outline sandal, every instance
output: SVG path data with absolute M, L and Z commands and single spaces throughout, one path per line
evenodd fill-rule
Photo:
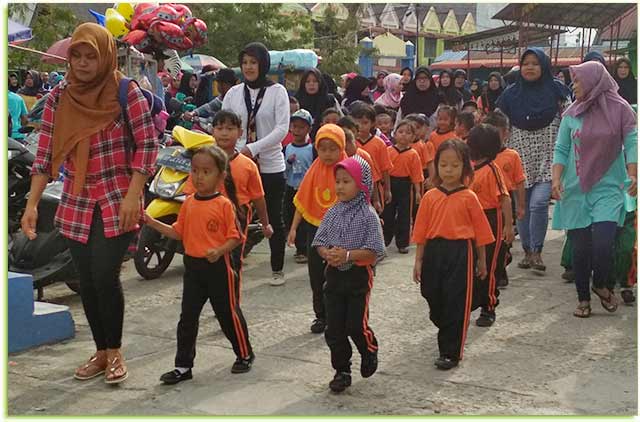
M 589 303 L 584 303 L 586 304 L 579 304 L 573 313 L 574 316 L 580 318 L 589 318 L 591 314 L 591 307 Z
M 106 369 L 107 364 L 106 360 L 102 363 L 100 363 L 97 354 L 94 354 L 87 362 L 87 363 L 77 368 L 74 374 L 74 378 L 82 381 L 92 379 L 104 373 Z
M 608 312 L 612 313 L 616 311 L 618 307 L 618 304 L 614 294 L 609 291 L 607 296 L 604 296 L 598 293 L 595 287 L 592 287 L 592 292 L 600 298 L 601 304 L 604 309 Z
M 128 378 L 128 373 L 127 368 L 124 363 L 122 358 L 119 354 L 107 360 L 108 363 L 105 375 L 105 382 L 108 384 L 117 384 L 122 382 Z M 120 375 L 116 374 L 120 373 Z

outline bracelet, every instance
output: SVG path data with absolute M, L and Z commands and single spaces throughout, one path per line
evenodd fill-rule
M 347 251 L 346 256 L 345 262 L 349 262 L 350 255 L 350 251 Z

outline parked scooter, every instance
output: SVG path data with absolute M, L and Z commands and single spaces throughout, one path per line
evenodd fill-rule
M 8 229 L 10 240 L 20 227 L 20 220 L 26 204 L 26 197 L 30 189 L 31 179 L 31 168 L 35 160 L 35 156 L 23 143 L 12 138 L 8 138 Z

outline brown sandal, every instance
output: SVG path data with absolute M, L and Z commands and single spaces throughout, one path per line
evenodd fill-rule
M 106 369 L 107 365 L 106 358 L 104 363 L 100 363 L 97 354 L 94 354 L 87 362 L 87 363 L 77 368 L 74 374 L 74 378 L 81 381 L 92 379 L 104 373 Z
M 119 354 L 107 360 L 107 368 L 105 374 L 105 382 L 108 384 L 117 384 L 124 381 L 128 378 L 128 373 L 127 368 L 124 363 L 122 358 Z M 119 371 L 122 375 L 116 375 Z
M 573 313 L 574 316 L 580 318 L 589 318 L 591 314 L 591 308 L 590 304 L 586 303 L 588 304 L 579 304 Z
M 616 298 L 614 294 L 610 290 L 604 289 L 608 291 L 608 295 L 604 296 L 599 293 L 598 292 L 595 287 L 592 287 L 592 292 L 599 297 L 602 307 L 608 312 L 612 313 L 616 311 L 618 307 L 618 303 Z

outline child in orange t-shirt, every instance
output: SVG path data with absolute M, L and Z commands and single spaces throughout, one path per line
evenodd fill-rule
M 436 130 L 431 133 L 429 140 L 433 145 L 434 151 L 437 151 L 439 147 L 444 141 L 457 138 L 455 131 L 456 108 L 445 105 L 440 105 L 436 111 Z
M 468 112 L 463 112 L 457 115 L 456 119 L 455 132 L 458 138 L 464 142 L 467 142 L 468 135 L 471 130 L 475 125 L 475 117 L 473 113 L 466 111 Z
M 380 197 L 380 201 L 383 206 L 391 201 L 392 197 L 390 183 L 390 177 L 389 173 L 392 169 L 392 165 L 387 152 L 387 146 L 383 140 L 372 134 L 376 118 L 375 110 L 373 106 L 367 104 L 363 104 L 352 108 L 351 116 L 358 125 L 358 130 L 357 139 L 359 146 L 370 154 L 375 164 L 382 175 L 382 182 L 379 183 L 378 190 Z
M 423 114 L 414 113 L 407 116 L 406 119 L 414 122 L 416 129 L 416 139 L 412 145 L 412 147 L 419 153 L 423 168 L 424 183 L 423 188 L 423 193 L 432 187 L 429 176 L 435 174 L 435 168 L 433 163 L 435 156 L 435 151 L 433 143 L 428 142 L 427 134 L 429 130 L 429 119 Z M 415 212 L 412 218 L 415 219 Z M 417 212 L 417 207 L 415 211 Z
M 472 295 L 475 271 L 480 279 L 485 279 L 487 274 L 485 254 L 485 245 L 495 241 L 492 232 L 477 196 L 466 185 L 473 176 L 468 147 L 459 140 L 443 142 L 436 155 L 434 181 L 437 187 L 428 191 L 422 198 L 413 231 L 412 242 L 417 244 L 414 269 L 414 282 L 421 284 L 421 293 L 429 305 L 431 320 L 438 329 L 438 346 L 440 354 L 435 363 L 438 368 L 445 370 L 455 367 L 462 358 L 472 305 Z
M 327 124 L 320 127 L 316 135 L 315 145 L 318 152 L 318 156 L 305 175 L 294 198 L 294 203 L 296 210 L 290 229 L 288 237 L 288 246 L 295 245 L 296 232 L 300 223 L 304 221 L 307 234 L 308 269 L 312 293 L 314 313 L 316 317 L 311 326 L 311 332 L 318 334 L 323 333 L 326 327 L 326 317 L 323 296 L 323 289 L 325 282 L 325 265 L 323 259 L 311 245 L 317 230 L 325 214 L 337 201 L 334 168 L 336 164 L 346 158 L 345 149 L 345 132 L 339 126 L 332 124 Z
M 514 236 L 510 197 L 501 170 L 493 161 L 501 148 L 500 135 L 495 127 L 485 124 L 480 124 L 470 131 L 467 143 L 470 149 L 471 158 L 474 162 L 474 178 L 470 187 L 476 194 L 491 225 L 496 242 L 488 245 L 486 257 L 489 271 L 489 283 L 480 283 L 474 290 L 474 294 L 478 299 L 477 305 L 482 308 L 480 316 L 476 321 L 476 325 L 483 327 L 489 327 L 495 322 L 496 314 L 495 309 L 499 302 L 498 298 L 499 292 L 496 280 L 496 275 L 504 271 L 506 249 L 502 246 L 506 243 L 512 243 Z
M 177 353 L 175 359 L 175 369 L 162 375 L 160 380 L 166 384 L 174 384 L 192 378 L 192 371 L 199 320 L 203 305 L 209 300 L 225 335 L 231 343 L 237 358 L 231 369 L 232 373 L 249 372 L 255 358 L 249 339 L 247 325 L 236 297 L 237 274 L 231 261 L 231 251 L 241 244 L 242 235 L 239 229 L 234 206 L 230 200 L 220 194 L 218 188 L 225 176 L 228 158 L 223 150 L 216 146 L 202 147 L 193 154 L 191 171 L 196 191 L 194 195 L 188 196 L 181 208 L 177 221 L 171 226 L 145 215 L 145 223 L 166 237 L 183 241 L 185 251 L 184 258 L 185 270 L 181 313 L 177 331 Z
M 509 137 L 509 120 L 507 116 L 499 110 L 496 110 L 487 114 L 484 123 L 491 125 L 497 128 L 500 134 L 501 142 L 502 146 L 494 161 L 498 167 L 502 170 L 507 188 L 511 196 L 512 208 L 512 213 L 514 220 L 524 218 L 525 212 L 525 184 L 526 178 L 523 167 L 522 161 L 517 151 L 506 147 L 505 145 Z M 512 245 L 505 243 L 505 270 L 496 274 L 497 282 L 498 287 L 506 287 L 509 282 L 506 267 L 512 260 L 510 250 Z
M 395 132 L 396 145 L 388 147 L 388 152 L 393 168 L 390 173 L 391 192 L 392 200 L 385 206 L 383 214 L 384 225 L 383 230 L 385 245 L 389 246 L 394 236 L 399 253 L 408 254 L 411 222 L 411 217 L 421 198 L 422 184 L 424 179 L 422 163 L 418 154 L 411 146 L 416 138 L 416 130 L 413 122 L 405 118 L 397 126 Z

